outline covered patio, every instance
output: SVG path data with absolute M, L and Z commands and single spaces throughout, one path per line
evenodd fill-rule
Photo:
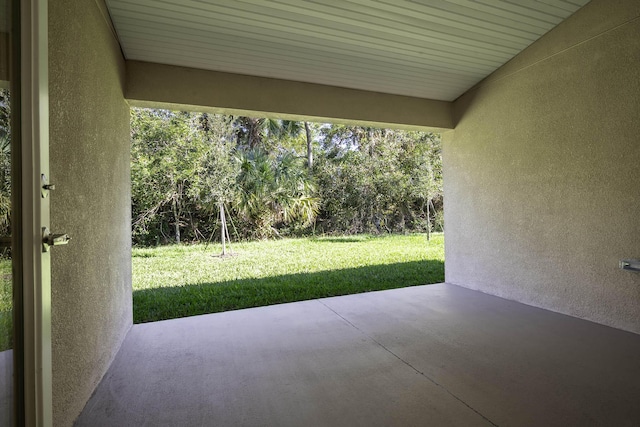
M 45 289 L 42 307 L 42 370 L 46 381 L 39 425 L 139 426 L 230 425 L 591 425 L 640 425 L 640 274 L 618 268 L 620 260 L 640 258 L 640 120 L 640 3 L 636 0 L 427 1 L 169 0 L 40 0 L 45 50 L 42 93 L 50 157 L 51 202 L 50 222 L 33 222 L 38 237 L 42 226 L 73 236 L 70 245 L 51 251 L 51 292 Z M 335 298 L 139 325 L 132 320 L 131 244 L 130 107 L 168 108 L 435 131 L 443 134 L 446 269 L 445 284 Z M 40 201 L 40 168 L 29 173 Z
M 640 424 L 640 365 L 637 361 L 640 345 L 638 335 L 451 285 L 440 284 L 323 299 L 135 325 L 75 426 L 391 426 L 446 425 L 473 426 L 583 426 L 589 425 L 636 426 Z

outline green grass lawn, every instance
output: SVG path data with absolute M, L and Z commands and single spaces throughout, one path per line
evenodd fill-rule
M 138 323 L 295 301 L 440 282 L 444 282 L 444 250 L 442 234 L 434 234 L 429 242 L 424 234 L 403 235 L 330 237 L 272 240 L 232 244 L 233 256 L 219 257 L 220 245 L 169 246 L 154 248 L 133 248 L 133 292 L 134 322 Z
M 12 348 L 12 292 L 12 284 L 11 277 L 12 271 L 11 260 L 2 258 L 0 261 L 0 351 L 3 351 Z

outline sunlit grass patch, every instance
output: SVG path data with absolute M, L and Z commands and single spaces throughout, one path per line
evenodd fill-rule
M 133 249 L 134 319 L 136 323 L 331 296 L 440 282 L 444 281 L 444 257 L 443 234 L 434 234 L 429 242 L 424 234 L 373 236 L 369 235 L 317 237 L 298 239 L 288 239 L 238 243 L 232 245 L 233 256 L 219 257 L 220 245 L 173 246 Z

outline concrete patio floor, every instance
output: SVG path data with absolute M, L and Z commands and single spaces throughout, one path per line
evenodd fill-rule
M 137 325 L 133 325 L 118 355 L 75 425 L 80 426 L 525 426 L 640 426 L 640 336 L 447 284 L 439 284 L 279 305 Z

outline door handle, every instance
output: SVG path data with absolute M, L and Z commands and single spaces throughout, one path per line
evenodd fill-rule
M 623 260 L 620 260 L 619 265 L 620 268 L 624 270 L 636 272 L 640 272 L 640 259 L 627 259 Z
M 48 252 L 51 246 L 66 245 L 72 238 L 67 234 L 51 234 L 47 228 L 43 226 L 43 252 Z M 11 236 L 0 236 L 0 249 L 7 248 L 11 248 L 12 242 Z
M 43 227 L 43 252 L 48 252 L 51 246 L 66 245 L 72 238 L 67 234 L 54 234 L 50 233 L 47 227 Z

